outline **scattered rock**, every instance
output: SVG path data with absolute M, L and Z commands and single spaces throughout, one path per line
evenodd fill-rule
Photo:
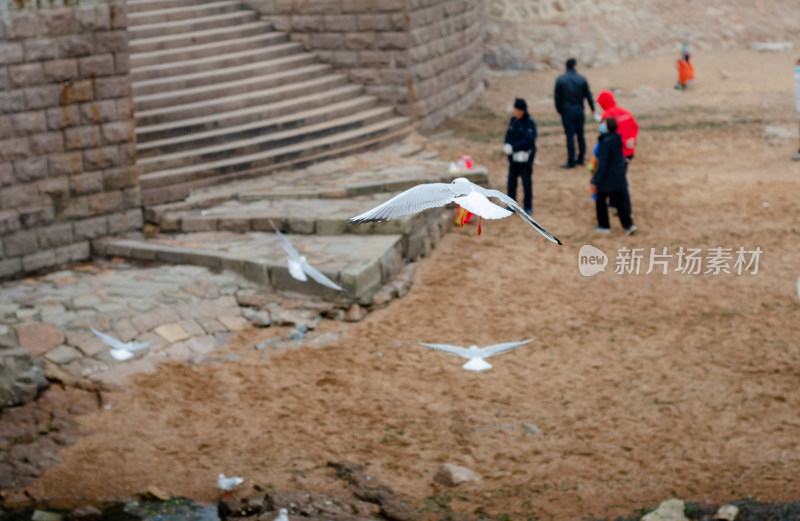
M 780 52 L 790 50 L 793 48 L 794 44 L 788 41 L 783 41 L 779 42 L 752 42 L 747 46 L 751 49 L 761 52 Z
M 346 318 L 346 311 L 340 308 L 336 308 L 326 313 L 325 317 L 331 320 L 338 321 L 344 321 Z M 798 294 L 800 295 L 800 290 L 798 290 Z
M 34 510 L 31 521 L 60 521 L 64 518 L 62 515 L 57 513 L 43 510 Z
M 719 507 L 719 508 L 714 515 L 714 520 L 734 521 L 738 514 L 739 510 L 737 506 L 731 504 L 727 504 Z
M 444 463 L 439 468 L 434 477 L 435 482 L 446 486 L 453 487 L 457 486 L 463 483 L 476 481 L 481 478 L 473 471 L 465 467 L 449 463 Z
M 66 521 L 101 521 L 103 514 L 99 509 L 93 506 L 83 506 L 85 507 L 78 508 L 69 513 L 66 517 Z
M 267 293 L 253 289 L 243 289 L 236 292 L 235 296 L 238 304 L 243 307 L 262 308 L 266 306 L 271 301 L 271 296 Z
M 16 327 L 17 336 L 20 346 L 24 348 L 30 352 L 32 356 L 37 357 L 58 346 L 64 343 L 65 339 L 64 333 L 56 326 L 47 322 L 37 322 L 39 323 L 24 324 Z
M 350 322 L 358 322 L 364 319 L 367 315 L 367 311 L 362 307 L 358 304 L 352 304 L 348 309 L 346 313 L 346 320 Z
M 254 325 L 258 327 L 268 327 L 271 325 L 272 321 L 269 311 L 265 310 L 258 310 L 248 307 L 242 308 L 242 316 Z
M 641 518 L 641 521 L 689 521 L 684 513 L 685 509 L 684 500 L 672 498 L 662 502 L 657 509 Z
M 351 490 L 356 497 L 362 500 L 380 505 L 380 514 L 389 519 L 396 521 L 412 521 L 417 518 L 418 512 L 409 502 L 397 496 L 391 488 L 381 483 L 373 477 L 366 474 L 363 466 L 347 461 L 329 462 L 328 466 L 336 470 L 337 476 L 348 481 Z
M 377 309 L 379 309 L 387 306 L 398 293 L 396 288 L 390 285 L 385 285 L 380 289 L 376 292 L 372 299 L 372 306 Z
M 285 309 L 281 307 L 269 305 L 268 309 L 271 319 L 272 324 L 280 326 L 299 326 L 303 325 L 311 329 L 315 328 L 319 320 L 319 315 L 317 312 L 295 309 Z
M 152 485 L 146 488 L 145 494 L 146 496 L 157 499 L 163 501 L 168 501 L 171 496 L 155 485 Z
M 522 423 L 521 425 L 524 430 L 526 434 L 541 434 L 541 430 L 537 425 L 529 423 Z
M 40 362 L 34 361 L 30 353 L 23 348 L 0 350 L 0 408 L 20 405 L 34 400 L 40 391 L 46 389 L 49 384 Z

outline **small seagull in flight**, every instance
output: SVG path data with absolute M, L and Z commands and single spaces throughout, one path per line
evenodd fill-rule
M 134 342 L 123 342 L 107 334 L 94 329 L 95 328 L 90 328 L 92 332 L 111 348 L 109 352 L 111 356 L 117 360 L 122 361 L 128 360 L 134 356 L 133 350 L 134 351 L 145 349 L 157 343 L 157 341 L 142 342 L 138 343 Z
M 372 209 L 352 218 L 347 221 L 352 224 L 384 221 L 401 216 L 420 212 L 427 209 L 444 206 L 449 203 L 455 203 L 470 212 L 486 219 L 499 219 L 507 217 L 515 213 L 549 241 L 561 244 L 559 240 L 538 223 L 519 206 L 517 202 L 498 190 L 487 189 L 473 183 L 463 177 L 454 179 L 451 183 L 430 183 L 417 185 L 401 193 Z M 497 198 L 510 209 L 504 208 L 490 201 L 489 197 Z M 481 233 L 480 220 L 477 233 Z
M 505 353 L 525 344 L 532 342 L 536 338 L 532 338 L 527 340 L 516 342 L 509 342 L 496 344 L 480 348 L 475 345 L 466 348 L 458 346 L 443 344 L 436 344 L 417 342 L 421 345 L 436 350 L 468 359 L 468 361 L 462 366 L 464 369 L 478 372 L 490 369 L 492 365 L 485 361 L 485 358 L 500 354 Z
M 271 220 L 270 222 L 281 242 L 284 249 L 289 254 L 288 267 L 291 276 L 297 280 L 303 281 L 307 281 L 307 275 L 320 284 L 335 290 L 343 291 L 343 288 L 331 280 L 321 272 L 309 264 L 304 256 L 300 255 L 282 233 L 278 229 Z

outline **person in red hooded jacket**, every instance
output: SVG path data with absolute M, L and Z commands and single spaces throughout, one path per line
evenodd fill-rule
M 617 105 L 614 95 L 611 91 L 605 90 L 598 95 L 598 103 L 604 111 L 601 117 L 603 121 L 612 116 L 617 121 L 618 131 L 622 139 L 623 145 L 623 155 L 625 162 L 625 171 L 627 175 L 628 166 L 634 157 L 635 153 L 635 145 L 638 138 L 639 126 L 629 111 L 624 108 Z M 630 197 L 627 193 L 626 198 L 630 209 Z

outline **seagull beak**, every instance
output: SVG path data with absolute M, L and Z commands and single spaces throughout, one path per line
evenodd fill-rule
M 481 234 L 482 230 L 481 225 L 482 217 L 479 216 L 478 233 L 479 237 Z

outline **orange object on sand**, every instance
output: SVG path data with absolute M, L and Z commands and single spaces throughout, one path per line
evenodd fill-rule
M 693 65 L 687 60 L 682 59 L 678 61 L 679 81 L 680 85 L 684 86 L 694 79 L 694 72 Z

